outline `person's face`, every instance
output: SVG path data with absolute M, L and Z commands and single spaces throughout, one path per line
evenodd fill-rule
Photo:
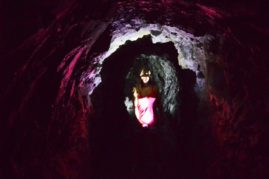
M 145 84 L 149 82 L 150 78 L 149 75 L 152 73 L 150 71 L 146 71 L 142 70 L 140 74 L 141 79 L 144 84 L 145 82 Z
M 141 79 L 144 84 L 145 82 L 145 84 L 149 82 L 149 76 L 141 76 Z

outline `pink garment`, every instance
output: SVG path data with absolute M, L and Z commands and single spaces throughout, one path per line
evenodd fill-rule
M 135 114 L 138 120 L 142 125 L 144 127 L 146 127 L 154 122 L 154 113 L 153 106 L 156 99 L 157 98 L 149 97 L 145 97 L 141 98 L 138 98 L 137 101 L 137 105 L 135 107 Z

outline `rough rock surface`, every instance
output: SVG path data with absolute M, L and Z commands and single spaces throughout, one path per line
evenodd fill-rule
M 268 178 L 269 149 L 268 138 L 269 95 L 268 50 L 268 18 L 264 4 L 248 1 L 242 4 L 221 1 L 218 3 L 210 1 L 111 1 L 107 0 L 88 2 L 82 0 L 72 1 L 67 0 L 62 7 L 56 10 L 55 15 L 46 27 L 42 26 L 37 32 L 7 54 L 1 55 L 1 74 L 8 69 L 8 73 L 4 73 L 0 99 L 0 178 L 84 178 L 93 177 L 100 164 L 92 154 L 97 154 L 94 144 L 107 147 L 110 139 L 122 143 L 120 134 L 128 133 L 127 125 L 122 119 L 119 124 L 112 120 L 106 125 L 91 119 L 99 119 L 95 110 L 104 110 L 95 107 L 97 99 L 92 100 L 90 95 L 96 92 L 95 97 L 109 95 L 102 92 L 102 79 L 100 73 L 107 57 L 123 48 L 126 40 L 133 41 L 145 35 L 150 35 L 153 43 L 172 41 L 178 53 L 179 85 L 185 84 L 180 107 L 182 121 L 161 130 L 165 137 L 162 144 L 175 145 L 180 159 L 178 165 L 172 165 L 182 178 L 227 178 L 231 179 L 246 178 Z M 103 141 L 97 141 L 91 134 L 100 135 Z M 117 130 L 121 131 L 113 136 L 108 136 Z M 169 148 L 159 148 L 172 153 Z M 108 162 L 107 166 L 118 165 Z M 106 172 L 103 177 L 114 173 Z

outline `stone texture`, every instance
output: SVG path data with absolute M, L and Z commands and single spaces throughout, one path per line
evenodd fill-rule
M 99 119 L 92 112 L 96 109 L 92 102 L 91 96 L 102 83 L 100 72 L 107 58 L 115 53 L 118 47 L 122 48 L 127 40 L 133 41 L 148 34 L 154 43 L 163 43 L 171 40 L 178 51 L 178 65 L 185 69 L 180 74 L 195 72 L 194 87 L 186 88 L 195 91 L 180 97 L 184 103 L 179 105 L 182 112 L 182 121 L 172 127 L 177 135 L 179 142 L 178 153 L 182 158 L 178 168 L 181 178 L 268 178 L 268 123 L 269 107 L 268 47 L 268 16 L 261 14 L 266 12 L 266 3 L 257 3 L 251 2 L 239 3 L 200 1 L 124 1 L 112 2 L 103 0 L 90 2 L 82 1 L 66 1 L 66 5 L 59 9 L 49 25 L 40 29 L 17 48 L 2 56 L 1 69 L 8 68 L 8 73 L 3 75 L 5 79 L 1 88 L 0 143 L 0 178 L 89 178 L 97 166 L 93 166 L 91 153 L 95 146 L 90 145 L 93 138 L 91 131 L 99 131 L 104 126 L 94 129 L 88 126 L 91 119 Z M 112 126 L 105 126 L 106 130 L 124 130 L 111 121 Z M 175 141 L 169 127 L 163 129 L 170 140 Z M 178 75 L 179 88 L 183 85 Z M 192 81 L 192 77 L 184 79 Z M 172 98 L 167 98 L 168 104 Z M 100 142 L 102 144 L 110 140 Z M 165 105 L 170 110 L 174 110 L 169 107 Z M 125 125 L 123 120 L 121 126 Z

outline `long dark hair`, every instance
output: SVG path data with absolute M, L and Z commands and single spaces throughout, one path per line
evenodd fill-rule
M 153 71 L 152 70 L 149 63 L 149 60 L 146 55 L 142 54 L 143 55 L 139 55 L 134 61 L 134 63 L 126 77 L 126 82 L 125 80 L 126 85 L 125 90 L 125 94 L 131 98 L 133 97 L 133 88 L 136 87 L 140 87 L 146 85 L 154 84 L 154 80 L 152 74 Z M 140 74 L 142 70 L 147 71 L 151 71 L 150 78 L 149 82 L 146 84 L 143 83 L 141 79 Z

